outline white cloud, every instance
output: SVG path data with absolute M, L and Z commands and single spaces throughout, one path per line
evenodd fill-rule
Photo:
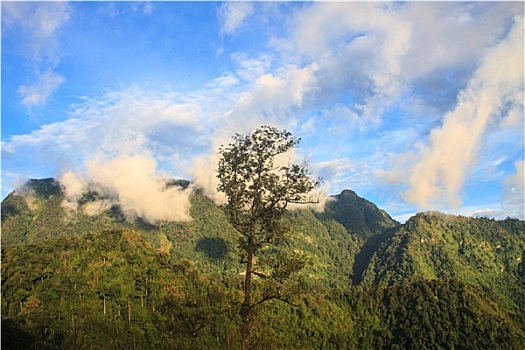
M 28 107 L 42 105 L 46 103 L 48 99 L 58 88 L 64 81 L 64 77 L 48 70 L 38 75 L 37 82 L 32 85 L 23 85 L 19 87 L 18 92 L 22 98 L 21 103 Z
M 157 174 L 157 163 L 150 157 L 146 155 L 123 156 L 108 161 L 95 159 L 87 162 L 87 169 L 96 189 L 104 195 L 114 198 L 125 215 L 129 217 L 140 217 L 151 223 L 155 223 L 159 221 L 187 221 L 191 219 L 189 213 L 190 204 L 189 199 L 191 188 L 185 190 L 175 186 L 166 188 L 165 178 Z
M 405 195 L 407 201 L 418 204 L 422 208 L 433 208 L 436 204 L 443 203 L 453 206 L 460 206 L 459 193 L 467 177 L 476 163 L 483 135 L 489 125 L 501 118 L 508 106 L 519 106 L 523 104 L 523 17 L 517 17 L 513 27 L 506 37 L 488 52 L 470 80 L 467 87 L 459 94 L 457 106 L 445 116 L 442 127 L 433 129 L 428 139 L 428 144 L 422 145 L 416 161 L 410 171 L 409 188 Z
M 206 85 L 206 87 L 212 89 L 216 89 L 216 91 L 224 91 L 224 89 L 232 88 L 233 87 L 239 83 L 239 79 L 232 74 L 234 73 L 229 72 L 224 75 L 220 77 L 213 80 Z
M 54 175 L 59 176 L 66 193 L 65 206 L 74 209 L 78 200 L 91 184 L 99 184 L 104 194 L 111 194 L 120 205 L 124 207 L 126 214 L 140 216 L 151 221 L 174 219 L 187 220 L 187 206 L 183 194 L 171 189 L 162 191 L 163 179 L 160 168 L 169 170 L 175 176 L 185 174 L 192 158 L 200 152 L 206 152 L 209 135 L 202 118 L 207 116 L 190 96 L 183 96 L 169 92 L 146 92 L 133 87 L 119 92 L 112 92 L 100 99 L 87 99 L 74 107 L 69 120 L 46 125 L 29 134 L 15 136 L 3 144 L 3 160 L 16 169 L 18 159 L 23 159 L 24 164 L 32 163 L 34 168 L 43 167 L 53 169 Z M 166 213 L 168 207 L 179 206 L 180 210 L 173 209 L 175 217 Z M 164 211 L 152 204 L 157 200 L 165 207 Z M 142 207 L 138 199 L 140 195 L 149 208 Z M 129 197 L 125 194 L 125 190 L 130 192 Z
M 493 3 L 390 3 L 313 3 L 290 19 L 291 26 L 288 37 L 273 40 L 274 46 L 292 63 L 301 65 L 315 62 L 320 65 L 316 75 L 319 93 L 317 97 L 319 105 L 324 106 L 345 97 L 348 107 L 360 115 L 364 124 L 375 127 L 380 125 L 384 110 L 410 96 L 418 104 L 442 108 L 455 104 L 457 90 L 465 87 L 469 76 L 488 47 L 493 46 L 505 33 L 509 25 L 508 21 L 515 15 L 523 12 L 523 4 Z
M 269 55 L 265 54 L 260 55 L 258 58 L 249 58 L 245 53 L 237 52 L 231 55 L 234 62 L 236 62 L 240 67 L 235 71 L 236 75 L 248 82 L 252 82 L 256 80 L 263 75 L 267 73 L 271 65 L 271 58 Z
M 217 152 L 213 152 L 208 155 L 196 157 L 193 162 L 189 172 L 196 187 L 202 189 L 204 194 L 218 204 L 224 204 L 228 201 L 223 193 L 216 190 L 219 184 L 216 170 L 219 158 Z
M 441 3 L 415 2 L 407 6 L 407 16 L 411 21 L 413 28 L 410 48 L 407 52 L 403 73 L 413 78 L 422 77 L 429 75 L 433 78 L 435 72 L 443 74 L 443 68 L 461 68 L 465 65 L 470 66 L 475 65 L 488 46 L 493 46 L 505 33 L 508 28 L 508 19 L 523 12 L 522 5 L 515 3 Z
M 134 154 L 145 149 L 152 151 L 159 157 L 168 157 L 185 153 L 192 154 L 198 151 L 203 142 L 202 136 L 205 131 L 202 120 L 206 117 L 198 103 L 190 97 L 170 92 L 146 91 L 134 87 L 120 91 L 112 92 L 100 100 L 88 99 L 74 109 L 73 114 L 79 120 L 91 120 L 95 125 L 85 139 L 89 143 L 93 142 L 90 136 L 96 135 L 96 142 L 95 153 L 105 154 L 109 157 L 124 154 Z M 85 147 L 81 147 L 87 152 L 92 153 Z
M 13 35 L 17 37 L 19 49 L 22 54 L 33 67 L 36 82 L 25 85 L 19 87 L 18 91 L 22 98 L 22 104 L 29 108 L 45 104 L 48 99 L 64 81 L 63 77 L 53 71 L 60 63 L 61 54 L 58 42 L 58 31 L 70 20 L 72 9 L 67 2 L 43 2 L 39 3 L 27 2 L 7 2 L 2 4 L 2 18 L 5 24 L 6 35 Z
M 187 93 L 150 91 L 133 88 L 109 93 L 101 98 L 86 99 L 73 110 L 70 120 L 45 126 L 31 134 L 16 136 L 3 145 L 8 163 L 21 156 L 39 163 L 58 164 L 57 171 L 72 170 L 91 179 L 87 164 L 93 161 L 103 169 L 112 165 L 126 166 L 140 161 L 132 157 L 139 156 L 145 170 L 141 176 L 152 187 L 164 178 L 161 169 L 173 177 L 190 176 L 217 201 L 215 168 L 217 146 L 228 141 L 235 132 L 246 133 L 263 124 L 309 133 L 315 159 L 329 159 L 318 167 L 334 188 L 379 186 L 382 191 L 386 186 L 376 181 L 390 158 L 403 163 L 381 176 L 406 187 L 406 198 L 412 202 L 430 206 L 439 202 L 457 203 L 463 186 L 486 141 L 483 133 L 495 128 L 514 128 L 523 124 L 523 86 L 511 79 L 523 77 L 522 67 L 514 67 L 523 57 L 523 39 L 506 36 L 512 15 L 523 10 L 523 4 L 439 3 L 312 3 L 295 6 L 284 21 L 285 37 L 273 39 L 273 52 L 237 52 L 231 55 L 231 66 L 199 90 Z M 226 2 L 217 10 L 222 34 L 236 34 L 262 6 L 251 3 Z M 29 83 L 19 92 L 25 92 L 29 101 L 46 101 L 53 93 L 53 84 L 43 84 L 50 92 L 46 95 Z M 49 26 L 51 35 L 46 48 L 53 48 L 60 62 L 56 33 L 65 20 Z M 126 199 L 129 214 L 153 216 L 134 206 L 134 199 Z M 400 114 L 411 114 L 397 118 L 385 113 L 393 108 Z M 107 185 L 116 197 L 119 192 L 114 181 Z M 53 72 L 55 66 L 49 64 L 37 72 Z M 40 62 L 52 62 L 51 55 L 45 54 Z M 340 143 L 351 142 L 342 150 Z M 265 14 L 257 13 L 257 21 Z M 273 33 L 284 33 L 277 28 Z
M 82 207 L 82 212 L 90 216 L 98 215 L 110 209 L 116 203 L 113 203 L 109 200 L 101 199 L 103 200 L 97 200 L 90 202 L 85 203 Z
M 325 98 L 329 101 L 342 95 L 353 101 L 351 108 L 360 114 L 367 122 L 378 123 L 384 108 L 393 102 L 403 93 L 405 86 L 404 79 L 401 75 L 403 59 L 410 46 L 411 32 L 410 23 L 402 17 L 395 5 L 383 6 L 383 4 L 367 3 L 342 3 L 338 4 L 316 3 L 297 15 L 292 22 L 291 35 L 286 41 L 276 41 L 279 48 L 299 62 L 315 62 L 320 66 L 315 76 L 318 80 L 319 98 Z
M 221 33 L 230 35 L 234 33 L 243 25 L 245 21 L 254 11 L 254 7 L 253 3 L 247 2 L 224 2 L 218 10 L 218 17 L 221 24 Z
M 186 221 L 191 220 L 189 213 L 190 204 L 189 197 L 193 188 L 183 189 L 177 186 L 166 187 L 168 178 L 159 172 L 157 162 L 147 154 L 139 154 L 131 156 L 123 155 L 110 159 L 96 158 L 86 161 L 86 174 L 75 174 L 69 171 L 64 172 L 59 180 L 65 196 L 62 206 L 69 210 L 78 210 L 78 202 L 88 190 L 95 191 L 102 199 L 83 205 L 82 210 L 89 215 L 94 215 L 108 209 L 113 205 L 119 205 L 123 213 L 129 218 L 139 217 L 151 223 L 157 223 L 161 221 Z
M 342 103 L 336 103 L 336 104 L 327 109 L 324 110 L 322 114 L 323 118 L 344 120 L 344 124 L 349 126 L 353 125 L 357 125 L 364 129 L 364 120 L 360 118 L 360 116 L 353 110 L 346 105 Z
M 76 211 L 78 207 L 78 202 L 81 198 L 83 194 L 87 191 L 87 185 L 85 181 L 82 177 L 75 175 L 72 171 L 67 171 L 62 174 L 59 180 L 62 189 L 64 193 L 65 198 L 62 204 L 63 207 L 70 210 Z
M 287 113 L 294 108 L 300 108 L 305 100 L 306 95 L 314 91 L 316 83 L 315 73 L 318 67 L 315 63 L 302 68 L 295 66 L 284 67 L 278 70 L 274 73 L 270 73 L 260 76 L 255 82 L 253 88 L 242 93 L 238 99 L 236 108 L 233 113 L 237 121 L 241 121 L 245 125 L 252 128 L 261 124 L 263 120 L 266 123 L 290 125 L 293 121 Z
M 350 159 L 341 158 L 328 161 L 319 162 L 313 165 L 314 170 L 316 175 L 326 181 L 326 184 L 330 190 L 338 193 L 339 192 L 345 189 L 351 189 L 357 191 L 364 191 L 369 189 L 374 179 L 374 168 L 365 162 L 359 162 L 350 160 Z
M 315 131 L 316 118 L 314 117 L 310 117 L 307 121 L 302 124 L 300 129 L 302 134 L 313 134 Z
M 70 20 L 72 9 L 68 3 L 64 2 L 46 2 L 42 3 L 12 2 L 7 2 L 2 4 L 2 18 L 5 24 L 6 35 L 16 35 L 22 40 L 19 44 L 23 54 L 33 63 L 39 65 L 46 62 L 52 66 L 58 64 L 60 54 L 59 52 L 57 34 L 60 28 Z
M 145 14 L 147 15 L 151 15 L 152 14 L 154 10 L 154 6 L 152 2 L 148 1 L 142 2 L 143 1 L 139 2 L 134 2 L 131 4 L 133 12 L 134 11 L 141 11 Z
M 98 15 L 112 17 L 116 17 L 120 15 L 122 10 L 118 7 L 118 3 L 114 2 L 103 2 L 98 6 L 97 13 Z

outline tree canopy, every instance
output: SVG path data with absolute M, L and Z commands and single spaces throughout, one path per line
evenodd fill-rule
M 261 268 L 262 259 L 255 267 L 255 255 L 266 244 L 277 244 L 283 239 L 288 227 L 282 219 L 289 203 L 311 203 L 311 191 L 319 185 L 319 181 L 310 178 L 308 163 L 296 164 L 283 161 L 293 148 L 297 146 L 300 140 L 287 131 L 281 131 L 269 126 L 262 126 L 250 135 L 235 134 L 234 142 L 220 149 L 220 159 L 218 165 L 219 191 L 224 192 L 228 200 L 226 208 L 231 225 L 240 233 L 239 244 L 242 260 L 245 264 L 244 299 L 241 310 L 242 326 L 242 348 L 247 350 L 251 310 L 266 301 L 274 299 L 287 300 L 283 295 L 287 280 L 304 266 L 305 261 L 299 256 L 289 256 L 285 254 L 274 254 L 266 259 L 269 266 Z M 261 297 L 257 300 L 252 300 L 252 274 L 269 281 L 261 289 Z

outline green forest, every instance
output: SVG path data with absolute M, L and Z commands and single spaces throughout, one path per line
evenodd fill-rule
M 100 199 L 98 193 L 90 192 L 80 199 L 78 211 L 68 211 L 62 205 L 65 196 L 55 179 L 29 180 L 23 191 L 12 192 L 2 203 L 2 264 L 1 307 L 2 349 L 239 349 L 241 340 L 239 328 L 242 298 L 243 268 L 239 258 L 238 235 L 221 208 L 196 189 L 191 196 L 191 221 L 150 223 L 125 216 L 117 205 L 97 215 L 86 215 L 82 208 Z M 503 221 L 447 215 L 435 212 L 419 213 L 402 225 L 373 204 L 347 189 L 329 201 L 323 213 L 308 209 L 289 211 L 286 215 L 290 233 L 278 245 L 262 252 L 270 257 L 285 253 L 304 262 L 304 266 L 286 285 L 289 301 L 271 300 L 255 308 L 250 343 L 252 349 L 525 349 L 525 222 L 509 218 Z M 264 295 L 267 285 L 255 283 L 255 292 Z M 172 181 L 169 185 L 188 186 L 186 181 Z

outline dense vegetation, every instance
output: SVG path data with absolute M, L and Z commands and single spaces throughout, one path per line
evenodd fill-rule
M 242 267 L 237 257 L 236 232 L 228 223 L 222 210 L 197 191 L 192 196 L 191 221 L 152 225 L 141 220 L 126 218 L 116 205 L 100 214 L 91 216 L 83 213 L 83 208 L 98 199 L 97 194 L 91 193 L 82 198 L 78 212 L 69 212 L 61 206 L 63 196 L 57 183 L 50 179 L 31 181 L 25 190 L 9 195 L 2 204 L 2 349 L 232 349 L 240 347 L 239 314 L 241 302 Z M 256 309 L 257 316 L 250 340 L 253 349 L 483 349 L 490 348 L 525 349 L 525 222 L 512 219 L 502 221 L 451 216 L 435 213 L 418 214 L 402 225 L 351 191 L 345 191 L 322 213 L 305 210 L 291 212 L 287 217 L 292 229 L 292 236 L 282 243 L 281 249 L 301 251 L 309 262 L 301 274 L 301 287 L 292 305 L 273 300 Z
M 296 164 L 280 164 L 276 160 L 297 146 L 300 140 L 287 131 L 281 131 L 269 126 L 262 126 L 249 135 L 234 135 L 232 144 L 220 147 L 217 175 L 219 181 L 218 190 L 226 195 L 227 202 L 224 208 L 229 222 L 239 234 L 238 245 L 241 260 L 244 264 L 243 299 L 241 306 L 241 350 L 248 350 L 250 334 L 256 316 L 255 309 L 270 301 L 277 300 L 289 303 L 296 297 L 298 290 L 302 288 L 303 278 L 296 278 L 307 262 L 303 253 L 297 250 L 283 249 L 282 244 L 289 236 L 290 230 L 286 217 L 288 204 L 312 204 L 311 193 L 321 183 L 311 178 L 308 163 Z

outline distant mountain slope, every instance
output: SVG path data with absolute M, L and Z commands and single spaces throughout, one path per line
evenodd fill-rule
M 336 200 L 327 203 L 325 211 L 318 217 L 328 219 L 332 219 L 342 224 L 348 231 L 353 232 L 366 239 L 375 235 L 382 234 L 385 230 L 393 228 L 400 224 L 392 219 L 385 211 L 380 209 L 373 203 L 358 196 L 354 191 L 349 190 L 345 190 L 340 194 L 332 197 Z
M 105 199 L 92 191 L 79 200 L 77 212 L 63 207 L 64 194 L 54 179 L 30 180 L 24 188 L 9 195 L 2 204 L 2 349 L 31 348 L 127 348 L 148 349 L 155 343 L 155 348 L 206 349 L 238 348 L 239 336 L 236 332 L 242 279 L 237 247 L 238 234 L 228 222 L 222 209 L 197 190 L 190 196 L 192 221 L 151 224 L 139 218 L 127 218 L 117 205 L 106 206 L 98 213 L 87 210 Z M 454 216 L 437 213 L 419 213 L 401 225 L 374 204 L 345 189 L 321 214 L 308 209 L 289 211 L 290 234 L 284 247 L 303 253 L 310 262 L 301 274 L 308 287 L 296 306 L 271 303 L 261 309 L 253 335 L 253 349 L 385 349 L 456 348 L 481 349 L 492 348 L 525 349 L 525 221 L 510 219 L 502 221 Z M 176 180 L 167 184 L 188 187 L 188 181 Z
M 95 193 L 87 193 L 79 202 L 78 210 L 74 212 L 66 210 L 62 205 L 64 196 L 58 183 L 52 179 L 30 180 L 22 190 L 10 194 L 2 203 L 2 243 L 6 245 L 42 242 L 51 238 L 63 236 L 68 237 L 111 229 L 132 229 L 138 232 L 155 247 L 178 259 L 190 259 L 213 271 L 238 269 L 239 267 L 234 251 L 237 245 L 237 234 L 229 224 L 222 210 L 197 190 L 191 197 L 190 222 L 165 222 L 153 225 L 138 218 L 126 218 L 118 206 L 114 205 L 101 213 L 93 215 L 86 214 L 86 208 L 102 199 Z M 351 284 L 354 266 L 354 259 L 367 236 L 381 234 L 381 228 L 396 226 L 395 221 L 372 204 L 354 194 L 349 195 L 345 192 L 330 203 L 331 212 L 319 214 L 309 210 L 290 211 L 288 218 L 291 224 L 291 244 L 304 252 L 314 262 L 309 272 L 330 284 Z M 177 180 L 170 183 L 187 186 L 189 182 Z
M 525 222 L 513 219 L 498 221 L 482 218 L 472 218 L 447 215 L 439 213 L 420 213 L 410 219 L 390 238 L 382 244 L 375 254 L 365 274 L 364 282 L 372 285 L 402 283 L 407 280 L 418 279 L 422 280 L 451 279 L 460 280 L 468 284 L 480 286 L 491 299 L 511 310 L 525 314 L 525 269 L 523 261 L 525 257 Z

